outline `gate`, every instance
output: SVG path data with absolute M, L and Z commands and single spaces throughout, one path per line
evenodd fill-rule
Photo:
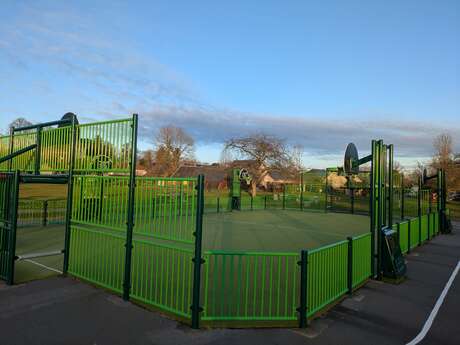
M 4 280 L 9 284 L 13 284 L 14 274 L 15 248 L 16 236 L 17 215 L 19 186 L 19 172 L 15 173 L 0 173 L 0 279 Z

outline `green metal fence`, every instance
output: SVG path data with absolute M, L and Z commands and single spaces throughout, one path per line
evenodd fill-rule
M 131 118 L 119 120 L 76 125 L 75 171 L 87 173 L 116 172 L 128 172 L 132 137 L 133 120 Z M 0 157 L 36 143 L 40 135 L 40 172 L 68 172 L 70 159 L 72 143 L 72 126 L 56 128 L 51 128 L 39 130 L 33 130 L 0 137 Z M 34 149 L 12 159 L 12 163 L 6 162 L 0 164 L 0 171 L 19 170 L 27 172 L 34 171 L 36 155 Z
M 218 322 L 251 321 L 257 322 L 262 321 L 268 322 L 273 321 L 297 321 L 297 315 L 296 308 L 298 307 L 299 279 L 298 253 L 254 252 L 208 251 L 204 256 L 205 260 L 202 297 L 203 303 L 203 311 L 202 320 Z
M 358 286 L 368 279 L 371 275 L 371 241 L 372 237 L 370 233 L 369 233 L 358 236 L 351 238 L 352 244 L 352 289 Z
M 132 258 L 128 268 L 126 264 L 126 244 L 129 184 L 129 178 L 125 176 L 74 176 L 73 208 L 72 209 L 69 273 L 122 294 L 126 269 L 130 269 L 131 282 L 130 295 L 134 299 L 185 319 L 191 319 L 192 292 L 193 286 L 194 252 L 198 195 L 196 178 L 136 178 Z
M 308 272 L 307 281 L 307 316 L 311 316 L 342 296 L 348 291 L 347 281 L 348 245 L 348 241 L 342 241 L 331 245 L 308 251 L 308 261 L 307 268 Z
M 131 297 L 165 311 L 186 319 L 191 319 L 191 312 L 193 285 L 193 263 L 192 261 L 194 253 L 191 248 L 168 244 L 161 244 L 150 241 L 138 239 L 134 238 L 133 243 L 132 272 L 132 282 Z

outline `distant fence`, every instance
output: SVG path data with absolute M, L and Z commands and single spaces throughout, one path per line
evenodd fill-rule
M 45 226 L 49 224 L 62 224 L 65 222 L 66 208 L 66 199 L 53 199 L 47 200 L 25 199 L 20 199 L 18 205 L 18 226 L 36 226 L 38 225 Z

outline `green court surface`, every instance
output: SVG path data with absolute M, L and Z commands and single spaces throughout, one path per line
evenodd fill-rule
M 203 224 L 203 250 L 223 250 L 246 251 L 299 253 L 303 249 L 311 249 L 344 240 L 349 236 L 356 236 L 369 231 L 369 217 L 358 215 L 316 212 L 304 212 L 297 210 L 256 210 L 254 211 L 239 211 L 205 214 Z M 56 225 L 50 224 L 46 226 L 30 226 L 18 227 L 17 238 L 16 255 L 19 256 L 63 250 L 65 229 L 64 225 Z M 15 264 L 15 282 L 19 283 L 34 279 L 39 279 L 58 274 L 62 270 L 63 254 L 43 257 L 17 260 Z M 150 239 L 149 241 L 165 244 L 169 241 Z M 124 233 L 117 232 L 123 243 Z M 134 239 L 143 237 L 135 233 Z
M 203 250 L 273 251 L 278 252 L 299 252 L 303 249 L 310 249 L 344 240 L 349 236 L 354 236 L 369 232 L 370 224 L 369 216 L 335 213 L 310 212 L 295 210 L 256 210 L 254 211 L 237 211 L 222 213 L 206 214 L 204 218 L 203 231 Z
M 17 228 L 16 256 L 26 256 L 32 254 L 49 252 L 62 250 L 64 247 L 65 226 L 61 224 L 58 225 L 52 224 L 45 226 L 26 226 Z M 19 283 L 35 279 L 40 279 L 55 275 L 62 271 L 63 259 L 63 254 L 50 256 L 26 259 L 20 259 L 15 262 L 15 283 Z

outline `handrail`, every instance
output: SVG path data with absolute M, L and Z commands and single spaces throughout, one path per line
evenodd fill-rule
M 32 144 L 32 145 L 26 147 L 18 150 L 12 153 L 0 158 L 0 163 L 10 160 L 20 155 L 36 148 L 37 146 L 36 144 Z

